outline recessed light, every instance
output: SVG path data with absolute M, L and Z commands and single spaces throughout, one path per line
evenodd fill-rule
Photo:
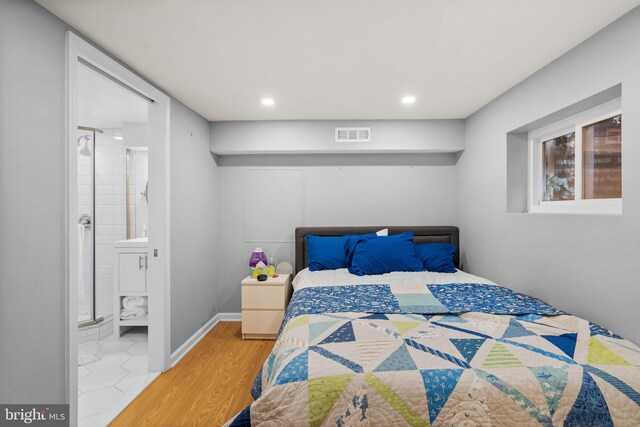
M 415 103 L 416 99 L 415 96 L 409 95 L 402 97 L 402 103 L 406 105 L 412 104 Z
M 272 98 L 263 98 L 261 101 L 262 105 L 265 106 L 269 107 L 274 105 L 275 103 L 274 99 Z
M 123 136 L 114 136 L 113 138 L 117 140 L 123 140 Z

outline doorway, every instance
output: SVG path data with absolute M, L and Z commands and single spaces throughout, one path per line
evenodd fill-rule
M 170 246 L 169 241 L 169 121 L 170 98 L 72 32 L 67 32 L 67 133 L 66 137 L 67 185 L 66 281 L 67 285 L 67 395 L 69 400 L 71 425 L 90 420 L 93 425 L 106 425 L 159 374 L 170 368 L 169 309 Z M 134 257 L 136 261 L 135 269 L 128 264 Z

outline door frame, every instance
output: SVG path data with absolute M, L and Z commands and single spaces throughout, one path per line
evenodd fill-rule
M 170 336 L 170 126 L 170 97 L 143 79 L 111 57 L 71 31 L 66 31 L 66 85 L 65 114 L 66 118 L 65 135 L 65 219 L 65 307 L 67 315 L 65 321 L 65 393 L 70 406 L 70 422 L 72 426 L 77 424 L 78 405 L 77 350 L 78 246 L 77 209 L 77 150 L 75 145 L 78 122 L 78 67 L 80 59 L 99 69 L 114 80 L 153 100 L 149 105 L 149 212 L 149 256 L 148 285 L 150 294 L 149 301 L 149 372 L 164 372 L 170 368 L 171 341 Z

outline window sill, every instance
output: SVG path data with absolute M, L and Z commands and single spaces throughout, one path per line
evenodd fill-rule
M 623 212 L 580 212 L 558 211 L 535 211 L 531 212 L 525 211 L 524 214 L 539 215 L 559 215 L 568 216 L 572 215 L 577 216 L 604 216 L 611 217 L 622 216 Z
M 539 204 L 529 204 L 528 213 L 537 214 L 581 215 L 612 216 L 621 216 L 623 212 L 622 198 L 617 199 L 608 199 L 586 200 L 569 201 L 543 202 Z

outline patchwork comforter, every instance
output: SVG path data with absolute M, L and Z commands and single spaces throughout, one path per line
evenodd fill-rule
M 229 425 L 354 426 L 500 425 L 587 426 L 640 425 L 640 347 L 588 321 L 564 313 L 534 298 L 495 285 L 471 284 L 430 285 L 360 285 L 304 288 L 294 294 L 274 348 L 251 390 L 256 401 L 231 420 Z

